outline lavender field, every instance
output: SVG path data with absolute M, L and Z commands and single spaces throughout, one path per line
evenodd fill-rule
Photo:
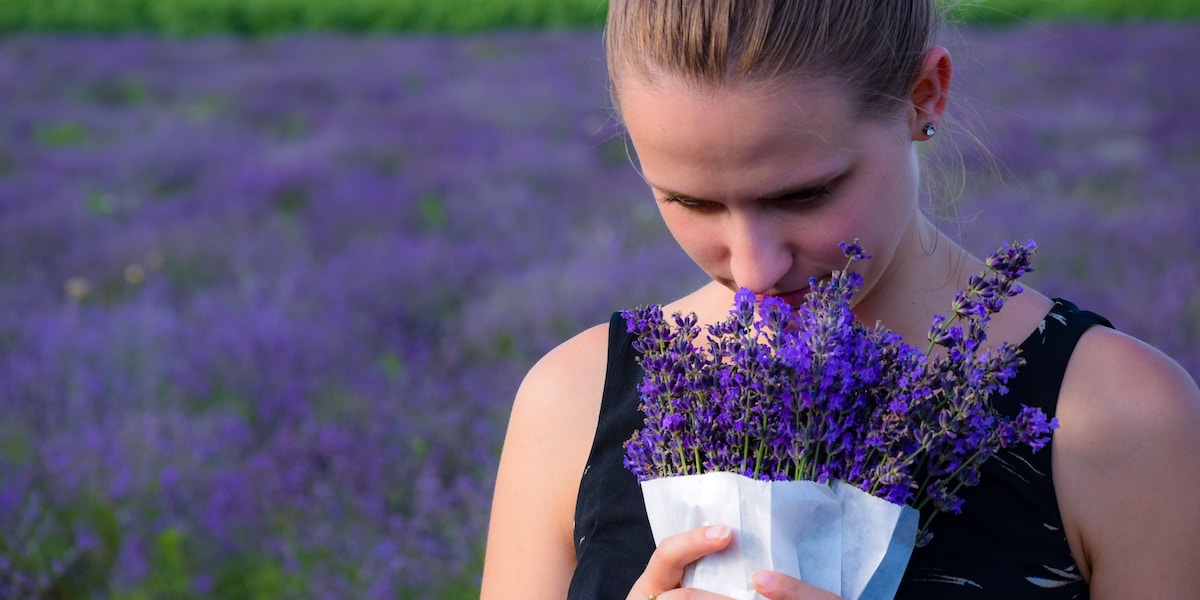
M 557 341 L 623 307 L 669 299 L 704 279 L 670 240 L 632 167 L 607 103 L 599 35 L 595 30 L 400 37 L 291 36 L 256 40 L 53 37 L 0 37 L 0 429 L 0 597 L 121 598 L 466 598 L 474 596 L 495 468 L 509 404 L 524 371 Z M 936 203 L 947 228 L 977 252 L 987 252 L 1004 239 L 1034 237 L 1041 247 L 1031 284 L 1108 315 L 1119 327 L 1154 343 L 1200 377 L 1200 83 L 1193 57 L 1200 54 L 1200 24 L 1128 24 L 1120 26 L 1049 25 L 962 31 L 947 38 L 959 70 L 954 88 L 971 101 L 931 152 L 945 158 L 942 190 L 962 196 L 949 208 Z M 991 175 L 985 155 L 1004 167 Z

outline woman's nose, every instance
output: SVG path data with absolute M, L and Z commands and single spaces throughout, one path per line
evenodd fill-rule
M 789 245 L 768 217 L 764 216 L 756 216 L 737 219 L 728 233 L 727 245 L 729 253 L 729 261 L 730 275 L 737 286 L 747 288 L 758 294 L 774 291 L 786 292 L 791 290 L 780 290 L 776 288 L 792 266 L 792 254 Z

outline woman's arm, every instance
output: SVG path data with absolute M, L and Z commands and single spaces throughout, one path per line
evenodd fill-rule
M 574 568 L 573 523 L 578 484 L 594 437 L 606 369 L 607 325 L 591 328 L 550 352 L 529 371 L 516 396 L 502 453 L 493 501 L 482 584 L 482 600 L 545 598 L 565 598 Z
M 1085 334 L 1074 353 L 1064 381 L 1057 414 L 1062 426 L 1053 439 L 1053 476 L 1069 538 L 1084 577 L 1089 580 L 1092 598 L 1196 598 L 1200 589 L 1200 485 L 1200 391 L 1189 375 L 1169 358 L 1141 342 L 1107 328 L 1095 327 Z

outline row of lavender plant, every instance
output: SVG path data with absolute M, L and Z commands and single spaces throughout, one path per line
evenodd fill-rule
M 703 279 L 668 239 L 627 155 L 608 108 L 598 33 L 586 31 L 391 38 L 301 36 L 256 40 L 210 38 L 185 41 L 14 36 L 0 42 L 0 412 L 0 595 L 66 593 L 82 598 L 108 581 L 117 597 L 318 598 L 470 597 L 474 592 L 495 464 L 511 397 L 526 367 L 559 339 L 622 308 L 669 298 Z M 940 140 L 937 153 L 962 155 L 967 178 L 954 227 L 969 246 L 985 252 L 1000 239 L 1037 238 L 1043 249 L 1031 285 L 1099 310 L 1200 373 L 1200 282 L 1194 260 L 1200 211 L 1190 192 L 1200 180 L 1200 85 L 1178 58 L 1200 49 L 1194 24 L 965 31 L 957 85 L 987 124 L 988 147 L 1012 172 L 1002 184 L 978 175 L 978 153 Z

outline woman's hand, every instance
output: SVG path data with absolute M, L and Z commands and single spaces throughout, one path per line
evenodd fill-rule
M 828 591 L 776 572 L 768 571 L 758 571 L 752 577 L 752 582 L 756 591 L 771 600 L 840 600 L 839 596 Z
M 726 598 L 716 594 L 694 589 L 680 590 L 686 566 L 706 555 L 719 551 L 727 547 L 733 537 L 729 527 L 717 525 L 698 528 L 665 538 L 652 555 L 644 572 L 635 583 L 626 600 L 664 600 L 688 598 L 694 600 Z M 753 583 L 755 590 L 770 600 L 839 600 L 837 595 L 782 574 L 769 571 L 761 571 L 754 574 Z M 687 594 L 670 593 L 674 589 Z
M 665 592 L 679 588 L 682 582 L 685 567 L 703 556 L 722 550 L 730 543 L 732 536 L 730 528 L 722 525 L 717 525 L 698 528 L 663 539 L 652 555 L 645 570 L 635 583 L 626 600 L 644 600 L 661 598 Z M 691 597 L 716 599 L 722 596 L 697 591 Z

